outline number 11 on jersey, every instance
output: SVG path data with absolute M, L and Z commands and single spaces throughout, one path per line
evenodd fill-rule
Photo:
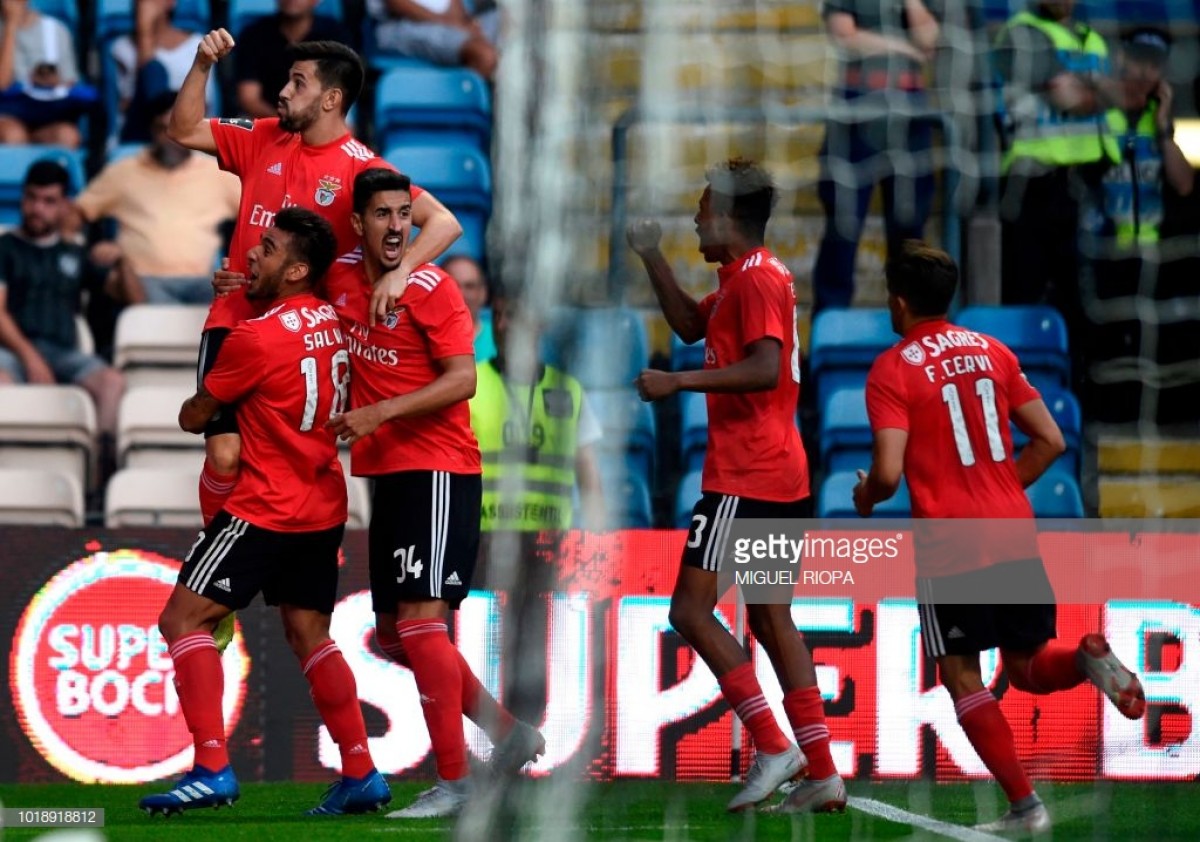
M 982 378 L 976 381 L 975 391 L 982 405 L 989 450 L 992 461 L 1001 462 L 1006 458 L 996 403 L 995 386 L 994 381 L 989 378 Z M 947 405 L 951 420 L 957 450 L 962 464 L 969 467 L 975 464 L 976 458 L 970 439 L 957 384 L 951 383 L 944 386 L 941 391 L 943 400 Z

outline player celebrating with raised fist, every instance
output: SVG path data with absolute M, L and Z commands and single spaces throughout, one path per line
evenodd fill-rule
M 626 237 L 643 262 L 669 325 L 684 342 L 705 341 L 705 368 L 700 371 L 668 372 L 645 369 L 636 381 L 643 400 L 659 400 L 683 390 L 707 393 L 709 442 L 704 462 L 701 500 L 696 504 L 670 606 L 670 622 L 717 676 L 723 694 L 753 737 L 758 752 L 741 791 L 728 803 L 731 812 L 749 808 L 769 798 L 778 787 L 808 770 L 808 775 L 777 808 L 786 812 L 844 810 L 847 794 L 830 755 L 829 736 L 812 658 L 790 615 L 790 596 L 779 604 L 747 605 L 751 631 L 767 651 L 784 692 L 784 708 L 800 750 L 780 730 L 744 649 L 712 613 L 720 595 L 718 576 L 731 520 L 747 518 L 808 518 L 813 516 L 806 457 L 794 419 L 799 397 L 799 352 L 796 344 L 795 301 L 791 272 L 764 246 L 765 230 L 776 196 L 768 174 L 752 163 L 736 159 L 710 169 L 695 219 L 702 254 L 707 262 L 718 264 L 719 289 L 698 302 L 681 289 L 659 246 L 661 229 L 648 219 L 632 223 Z

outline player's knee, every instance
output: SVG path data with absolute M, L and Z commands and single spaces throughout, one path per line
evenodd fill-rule
M 238 473 L 240 462 L 240 435 L 225 435 L 213 436 L 206 441 L 206 459 L 211 469 L 221 475 L 232 475 Z
M 698 632 L 701 620 L 700 612 L 694 600 L 676 595 L 672 599 L 668 615 L 668 620 L 671 626 L 686 640 L 692 640 Z

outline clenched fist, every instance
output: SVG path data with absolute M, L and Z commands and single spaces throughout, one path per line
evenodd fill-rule
M 658 222 L 650 219 L 638 219 L 628 225 L 626 231 L 627 241 L 630 246 L 638 255 L 643 256 L 656 250 L 659 246 L 662 236 L 661 228 Z
M 235 45 L 233 37 L 223 28 L 218 28 L 205 35 L 197 48 L 197 61 L 203 68 L 208 69 L 221 59 L 230 54 Z

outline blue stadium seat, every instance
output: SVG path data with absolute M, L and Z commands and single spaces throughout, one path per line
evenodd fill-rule
M 56 160 L 66 168 L 70 176 L 72 195 L 77 194 L 86 183 L 84 164 L 86 154 L 82 151 L 42 145 L 0 145 L 0 227 L 16 226 L 20 220 L 20 204 L 23 182 L 27 171 L 32 164 L 43 159 Z
M 1082 442 L 1082 429 L 1081 412 L 1078 402 L 1070 392 L 1058 388 L 1043 390 L 1042 397 L 1063 434 L 1066 446 L 1066 451 L 1055 464 L 1071 473 L 1078 473 Z M 1014 451 L 1018 451 L 1028 443 L 1028 437 L 1013 424 L 1012 429 Z
M 588 404 L 594 412 L 603 431 L 603 439 L 597 444 L 602 453 L 624 454 L 633 467 L 642 475 L 648 477 L 653 476 L 656 435 L 654 412 L 649 404 L 642 401 L 633 388 L 588 391 L 586 396 Z
M 705 360 L 705 341 L 701 340 L 691 344 L 684 343 L 677 335 L 672 332 L 671 367 L 673 371 L 696 370 L 703 369 Z
M 406 145 L 389 148 L 384 156 L 388 162 L 413 179 L 414 183 L 431 192 L 456 215 L 463 228 L 461 247 L 477 260 L 483 261 L 486 227 L 491 208 L 492 181 L 489 162 L 477 149 L 460 145 L 450 146 Z
M 228 30 L 236 39 L 245 27 L 256 19 L 275 14 L 278 9 L 277 0 L 229 0 L 227 15 Z M 315 14 L 340 20 L 344 19 L 342 0 L 320 0 L 315 10 Z
M 408 67 L 388 71 L 377 83 L 375 106 L 376 133 L 380 148 L 387 148 L 403 144 L 462 144 L 474 146 L 485 154 L 489 153 L 492 122 L 491 96 L 486 82 L 472 71 L 460 68 Z
M 363 47 L 362 55 L 368 66 L 383 73 L 397 69 L 439 69 L 439 65 L 417 58 L 381 51 L 378 46 L 376 35 L 377 19 L 369 15 L 364 15 L 361 35 Z
M 34 9 L 43 14 L 57 19 L 66 24 L 76 38 L 79 38 L 79 8 L 76 0 L 32 0 L 31 4 Z
M 552 317 L 543 334 L 543 354 L 546 362 L 559 366 L 580 380 L 585 389 L 592 390 L 629 388 L 648 361 L 647 340 L 643 321 L 636 311 L 626 308 L 561 308 Z
M 1083 518 L 1085 514 L 1079 485 L 1074 476 L 1058 468 L 1051 468 L 1025 491 L 1033 509 L 1036 518 Z
M 817 392 L 818 401 L 823 410 L 824 403 L 836 389 L 861 384 L 874 361 L 881 352 L 895 344 L 898 337 L 893 333 L 888 312 L 882 309 L 849 308 L 822 310 L 813 321 L 810 345 L 810 370 Z
M 857 517 L 853 502 L 853 490 L 859 481 L 854 471 L 843 471 L 831 474 L 822 483 L 817 504 L 817 516 L 821 518 L 844 518 Z M 876 506 L 874 510 L 874 517 L 887 518 L 908 518 L 911 514 L 911 504 L 906 482 L 902 480 L 900 487 L 892 498 Z
M 115 36 L 131 33 L 134 27 L 133 12 L 133 0 L 97 0 L 95 40 L 97 44 L 102 46 Z M 212 14 L 209 0 L 177 0 L 173 18 L 174 25 L 186 31 L 204 34 L 212 29 Z
M 1070 379 L 1070 361 L 1068 350 L 1066 325 L 1060 313 L 1053 308 L 1041 305 L 1010 306 L 972 306 L 964 308 L 958 315 L 956 323 L 963 327 L 994 337 L 1007 346 L 1016 354 L 1030 382 L 1040 389 L 1052 385 L 1068 386 Z
M 830 395 L 820 419 L 818 439 L 822 464 L 828 472 L 869 468 L 871 459 L 872 438 L 865 402 L 865 391 L 861 388 L 841 388 Z
M 674 524 L 677 529 L 688 529 L 691 525 L 693 508 L 701 496 L 702 472 L 694 469 L 682 477 L 678 486 L 675 499 L 674 514 Z
M 706 451 L 708 439 L 707 403 L 705 394 L 694 392 L 681 392 L 679 396 L 679 401 L 681 424 L 680 448 L 684 471 L 701 468 Z
M 624 459 L 602 456 L 600 460 L 600 472 L 609 524 L 612 528 L 647 529 L 653 526 L 653 509 L 650 494 L 648 478 L 640 474 Z

